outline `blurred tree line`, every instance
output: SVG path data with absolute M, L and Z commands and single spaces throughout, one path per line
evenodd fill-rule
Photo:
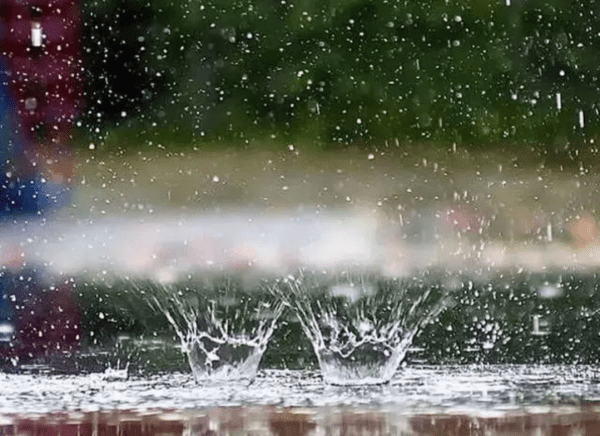
M 587 0 L 242 0 L 99 0 L 84 2 L 84 52 L 87 65 L 87 111 L 80 122 L 87 128 L 105 129 L 117 126 L 181 129 L 199 138 L 232 140 L 272 135 L 282 138 L 315 140 L 327 144 L 392 139 L 441 143 L 492 144 L 503 142 L 537 142 L 556 149 L 594 137 L 600 126 L 600 2 Z

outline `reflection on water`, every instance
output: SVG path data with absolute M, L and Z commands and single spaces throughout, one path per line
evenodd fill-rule
M 115 436 L 176 436 L 259 435 L 270 436 L 349 435 L 380 436 L 384 435 L 421 436 L 467 436 L 472 435 L 501 436 L 543 436 L 550 435 L 573 436 L 600 435 L 600 418 L 596 409 L 588 405 L 554 412 L 518 413 L 500 416 L 473 416 L 458 414 L 447 415 L 427 414 L 406 415 L 400 410 L 374 411 L 367 409 L 309 408 L 249 407 L 215 408 L 191 412 L 165 412 L 158 411 L 140 412 L 120 411 L 81 413 L 63 413 L 32 417 L 19 417 L 0 421 L 0 435 L 7 436 L 61 435 L 86 436 L 98 435 Z

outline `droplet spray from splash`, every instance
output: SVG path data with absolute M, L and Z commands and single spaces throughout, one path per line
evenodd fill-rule
M 181 342 L 182 350 L 186 355 L 193 374 L 198 382 L 242 380 L 252 381 L 256 375 L 260 362 L 284 307 L 283 302 L 275 299 L 261 287 L 247 290 L 241 285 L 226 281 L 226 283 L 194 284 L 179 288 L 152 284 L 149 304 L 155 309 L 163 313 L 174 329 Z
M 390 381 L 404 358 L 414 338 L 426 324 L 443 310 L 445 295 L 438 286 L 428 285 L 418 278 L 407 280 L 384 278 L 369 274 L 345 272 L 339 275 L 301 271 L 297 277 L 292 276 L 280 281 L 274 288 L 295 312 L 305 333 L 310 340 L 317 356 L 322 374 L 327 383 L 337 385 L 358 385 L 386 383 Z

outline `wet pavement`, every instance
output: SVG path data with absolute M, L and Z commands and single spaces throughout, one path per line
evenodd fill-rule
M 464 436 L 476 435 L 497 436 L 596 436 L 600 430 L 600 421 L 595 407 L 572 407 L 552 412 L 540 411 L 530 414 L 516 413 L 504 416 L 486 415 L 482 416 L 464 415 L 439 415 L 419 414 L 411 416 L 400 411 L 340 408 L 308 409 L 304 408 L 250 407 L 246 408 L 212 408 L 190 412 L 147 411 L 143 412 L 120 411 L 81 413 L 59 413 L 46 416 L 32 416 L 0 421 L 0 434 L 8 436 L 59 435 L 75 436 L 102 435 L 125 436 L 129 435 L 146 436 L 228 435 L 303 436 L 315 435 L 414 436 L 437 436 L 441 435 Z
M 596 435 L 600 429 L 596 411 L 592 408 L 574 408 L 555 413 L 516 414 L 502 417 L 481 417 L 465 415 L 422 415 L 408 416 L 387 411 L 375 412 L 370 410 L 334 409 L 319 410 L 305 409 L 282 409 L 275 407 L 255 408 L 210 409 L 190 413 L 154 412 L 135 413 L 126 411 L 98 413 L 72 413 L 58 414 L 42 417 L 26 417 L 12 421 L 0 422 L 0 432 L 4 435 L 82 435 L 137 435 L 141 436 L 228 435 L 304 436 L 322 434 L 379 436 L 384 435 L 411 436 L 435 436 L 442 435 L 465 436 L 473 435 L 506 436 Z

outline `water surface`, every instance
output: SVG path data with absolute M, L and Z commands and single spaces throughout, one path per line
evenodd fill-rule
M 90 412 L 104 410 L 192 410 L 202 408 L 251 406 L 306 407 L 364 407 L 383 410 L 390 408 L 410 414 L 435 413 L 499 414 L 518 411 L 550 410 L 557 406 L 589 404 L 600 401 L 600 368 L 594 366 L 572 365 L 509 365 L 457 366 L 406 366 L 399 371 L 390 384 L 377 386 L 347 387 L 325 385 L 317 372 L 277 370 L 262 370 L 252 384 L 225 382 L 197 384 L 190 373 L 173 373 L 144 376 L 127 375 L 126 371 L 109 371 L 84 375 L 64 375 L 31 371 L 18 374 L 0 374 L 0 415 L 9 416 L 16 414 L 44 414 L 66 411 Z

